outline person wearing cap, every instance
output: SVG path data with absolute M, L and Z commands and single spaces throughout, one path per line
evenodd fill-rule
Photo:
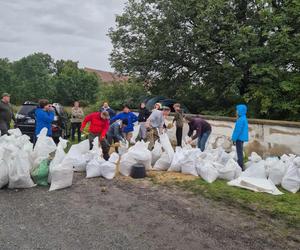
M 169 115 L 170 113 L 170 108 L 166 106 L 165 105 L 162 109 L 162 111 L 157 109 L 154 109 L 149 117 L 146 122 L 147 134 L 147 141 L 149 141 L 149 149 L 152 150 L 154 146 L 155 142 L 155 141 L 159 139 L 159 134 L 162 134 L 164 130 L 165 126 L 165 117 Z
M 127 119 L 128 123 L 128 125 L 127 126 L 123 128 L 123 132 L 124 136 L 129 143 L 133 135 L 134 128 L 134 124 L 137 120 L 138 122 L 138 117 L 132 112 L 131 112 L 129 107 L 128 105 L 124 105 L 123 108 L 123 112 L 122 112 L 115 116 L 111 118 L 110 122 L 112 123 L 118 120 L 122 120 Z
M 88 115 L 84 119 L 80 130 L 83 131 L 87 124 L 88 123 L 90 124 L 89 129 L 89 135 L 88 137 L 90 145 L 90 149 L 94 148 L 93 147 L 93 142 L 96 137 L 99 137 L 99 142 L 102 148 L 103 156 L 104 159 L 107 160 L 109 159 L 109 144 L 108 144 L 106 139 L 105 138 L 109 128 L 109 114 L 106 110 L 102 112 L 95 112 Z
M 11 120 L 15 121 L 15 117 L 10 103 L 10 95 L 7 93 L 3 93 L 2 96 L 2 98 L 0 102 L 0 132 L 1 132 L 0 136 L 8 133 L 8 131 L 10 127 Z
M 190 138 L 188 141 L 188 143 L 192 143 L 192 141 L 198 138 L 197 146 L 202 152 L 205 150 L 205 146 L 208 139 L 211 133 L 212 129 L 210 124 L 206 121 L 203 118 L 199 117 L 186 116 L 185 119 L 187 120 L 189 127 L 188 135 Z M 195 135 L 194 133 L 195 131 Z
M 123 120 L 114 122 L 115 123 L 111 124 L 107 133 L 106 137 L 109 145 L 111 146 L 113 142 L 116 143 L 120 142 L 121 141 L 125 141 L 124 135 L 123 134 L 123 130 L 128 124 L 128 120 L 126 119 Z M 118 148 L 116 145 L 115 150 L 118 154 Z
M 47 128 L 47 136 L 51 137 L 52 135 L 52 123 L 54 120 L 55 114 L 53 109 L 52 106 L 47 99 L 43 99 L 39 100 L 39 107 L 35 109 L 34 113 L 35 113 L 36 126 L 35 129 L 35 140 L 43 128 Z

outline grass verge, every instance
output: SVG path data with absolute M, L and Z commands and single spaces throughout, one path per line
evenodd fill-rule
M 285 195 L 275 196 L 264 193 L 258 193 L 235 187 L 228 186 L 226 181 L 218 180 L 211 184 L 206 182 L 200 178 L 195 177 L 193 178 L 189 177 L 181 178 L 178 176 L 167 172 L 164 174 L 151 173 L 149 177 L 155 184 L 175 185 L 185 190 L 190 191 L 196 195 L 201 195 L 207 198 L 221 202 L 231 206 L 242 208 L 252 212 L 265 214 L 271 217 L 271 218 L 285 222 L 290 227 L 300 229 L 300 192 L 294 194 L 281 190 Z

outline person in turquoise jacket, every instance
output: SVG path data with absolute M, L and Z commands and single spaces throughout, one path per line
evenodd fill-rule
M 236 110 L 237 118 L 234 130 L 232 136 L 232 140 L 236 147 L 238 162 L 239 165 L 242 169 L 242 171 L 244 167 L 243 160 L 243 144 L 249 140 L 249 137 L 248 132 L 249 134 L 248 125 L 248 121 L 246 116 L 247 110 L 247 106 L 243 104 L 241 104 L 236 106 Z
M 52 135 L 52 124 L 55 115 L 53 110 L 51 104 L 49 104 L 48 100 L 44 99 L 41 99 L 39 102 L 39 106 L 35 111 L 35 117 L 36 123 L 35 132 L 35 136 L 38 136 L 43 128 L 47 128 L 47 136 L 51 137 Z
M 126 140 L 130 142 L 131 139 L 133 134 L 134 126 L 134 124 L 137 120 L 138 122 L 138 117 L 132 112 L 131 112 L 129 107 L 128 105 L 124 105 L 123 108 L 123 112 L 122 112 L 115 116 L 111 118 L 110 123 L 111 121 L 111 124 L 117 120 L 126 120 L 128 121 L 128 125 L 123 128 L 124 139 L 125 137 L 126 139 Z

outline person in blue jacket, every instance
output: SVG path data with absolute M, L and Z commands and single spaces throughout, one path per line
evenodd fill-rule
M 236 110 L 237 118 L 234 130 L 232 136 L 232 140 L 236 147 L 238 162 L 239 165 L 242 169 L 242 171 L 244 167 L 243 160 L 243 144 L 249 140 L 248 131 L 248 121 L 246 116 L 247 110 L 247 106 L 243 104 L 241 104 L 236 106 Z
M 131 139 L 133 134 L 134 126 L 134 124 L 137 120 L 138 122 L 138 117 L 132 112 L 131 112 L 129 107 L 128 105 L 124 105 L 123 108 L 123 112 L 122 112 L 115 116 L 111 118 L 111 124 L 117 120 L 126 120 L 127 118 L 128 124 L 128 125 L 123 128 L 124 139 L 125 137 L 126 139 L 126 140 L 130 142 Z
M 40 133 L 43 128 L 47 128 L 47 136 L 51 137 L 52 135 L 52 130 L 51 126 L 54 119 L 55 114 L 53 109 L 51 105 L 47 99 L 43 99 L 39 100 L 39 106 L 35 111 L 35 118 L 36 122 L 35 133 L 36 138 Z

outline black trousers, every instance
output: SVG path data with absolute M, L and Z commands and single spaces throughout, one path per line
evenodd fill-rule
M 100 143 L 102 149 L 103 157 L 106 160 L 108 160 L 110 156 L 109 155 L 110 146 L 106 139 L 103 139 Z M 89 137 L 88 137 L 90 145 L 90 151 L 93 147 L 93 143 L 94 139 L 99 135 L 97 134 L 89 133 Z
M 245 142 L 238 140 L 236 141 L 236 145 L 237 155 L 238 161 L 237 161 L 239 165 L 242 169 L 243 171 L 244 167 L 244 162 L 243 147 L 243 143 Z
M 181 127 L 177 127 L 176 130 L 176 136 L 177 142 L 177 146 L 182 146 L 182 138 L 183 128 Z
M 78 140 L 80 143 L 81 139 L 81 133 L 80 129 L 81 127 L 81 123 L 79 122 L 73 122 L 75 123 L 71 123 L 71 138 L 74 142 L 75 138 L 76 130 L 77 132 Z

